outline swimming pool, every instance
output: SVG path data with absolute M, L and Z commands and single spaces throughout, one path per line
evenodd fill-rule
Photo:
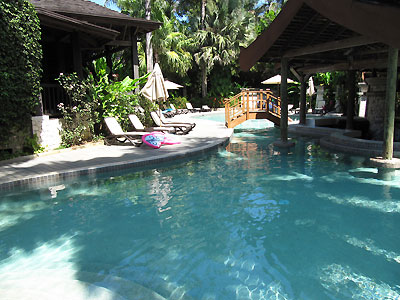
M 266 119 L 256 119 L 254 120 L 249 120 L 235 127 L 236 132 L 237 131 L 244 130 L 256 130 L 268 128 L 270 127 L 274 127 L 274 123 Z M 194 118 L 199 118 L 213 121 L 225 123 L 225 113 L 219 112 L 215 112 L 211 113 L 207 113 L 203 114 L 202 112 L 199 116 L 194 116 Z
M 91 178 L 83 177 L 77 182 L 66 182 L 50 190 L 46 188 L 30 191 L 14 191 L 1 194 L 0 243 L 0 295 L 12 295 L 8 299 L 29 299 L 12 297 L 19 294 L 40 295 L 31 299 L 64 299 L 59 295 L 72 294 L 68 299 L 107 299 L 108 291 L 116 292 L 115 299 L 166 299 L 400 299 L 400 243 L 397 235 L 400 224 L 400 175 L 397 171 L 387 177 L 366 166 L 363 158 L 324 151 L 307 139 L 296 138 L 296 147 L 282 154 L 270 144 L 279 137 L 279 131 L 273 127 L 262 130 L 237 132 L 226 149 L 175 164 L 166 164 L 132 173 L 113 173 Z

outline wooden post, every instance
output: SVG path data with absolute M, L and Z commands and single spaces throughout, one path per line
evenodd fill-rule
M 82 58 L 82 54 L 80 44 L 80 40 L 79 33 L 77 32 L 73 32 L 72 35 L 72 40 L 73 58 L 73 62 L 74 70 L 77 74 L 80 79 L 83 79 L 83 73 Z
M 110 46 L 105 46 L 106 62 L 107 66 L 109 69 L 108 79 L 111 81 L 113 79 L 112 76 L 113 72 L 112 59 L 112 55 L 111 51 Z
M 386 160 L 391 160 L 393 157 L 393 146 L 394 130 L 395 108 L 396 89 L 397 79 L 398 50 L 398 49 L 390 46 L 389 49 L 388 63 L 387 74 L 386 95 L 385 104 L 384 129 L 384 133 L 383 150 L 382 158 Z
M 246 120 L 250 119 L 249 118 L 249 105 L 250 91 L 247 91 L 247 95 L 246 110 Z
M 229 99 L 225 99 L 226 103 L 225 101 L 225 126 L 228 128 L 230 128 L 230 123 L 229 108 L 229 101 L 226 101 Z
M 348 95 L 347 108 L 346 129 L 354 129 L 354 117 L 355 109 L 354 111 L 356 93 L 355 82 L 355 77 L 356 73 L 355 70 L 349 70 L 348 73 L 348 81 L 347 79 L 348 87 Z
M 300 90 L 300 106 L 299 104 L 300 110 L 300 119 L 299 123 L 302 125 L 305 125 L 306 123 L 306 79 L 304 75 L 300 77 L 300 81 L 301 85 Z
M 281 82 L 280 87 L 281 103 L 281 107 L 280 128 L 281 142 L 286 143 L 288 138 L 288 93 L 287 89 L 288 67 L 288 59 L 286 58 L 282 58 L 281 63 Z

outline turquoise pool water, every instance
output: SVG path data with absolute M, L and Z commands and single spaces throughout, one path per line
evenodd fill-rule
M 254 130 L 263 129 L 271 127 L 274 127 L 274 125 L 271 121 L 264 119 L 259 119 L 257 120 L 249 120 L 235 127 L 235 130 L 239 131 L 240 130 Z M 200 118 L 223 123 L 225 122 L 225 113 L 221 113 L 217 112 L 219 113 L 206 113 L 196 117 Z
M 99 288 L 103 287 L 125 296 L 125 299 L 160 299 L 153 295 L 160 295 L 166 299 L 317 299 L 400 299 L 400 173 L 385 174 L 366 166 L 363 158 L 327 152 L 314 145 L 310 140 L 296 138 L 296 147 L 285 153 L 280 153 L 270 145 L 280 134 L 274 127 L 263 130 L 238 132 L 226 149 L 193 159 L 174 164 L 166 164 L 132 173 L 105 174 L 94 178 L 83 178 L 78 182 L 67 182 L 57 187 L 28 191 L 15 191 L 1 194 L 0 241 L 0 292 L 14 290 L 30 292 L 36 288 L 51 294 L 52 289 L 60 293 L 60 287 L 70 291 L 83 290 L 82 294 L 98 299 Z M 128 293 L 125 285 L 133 287 Z

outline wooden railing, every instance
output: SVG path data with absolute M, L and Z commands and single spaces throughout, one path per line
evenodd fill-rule
M 51 116 L 55 116 L 61 114 L 57 107 L 58 104 L 62 103 L 66 106 L 71 106 L 72 104 L 70 97 L 66 93 L 62 87 L 58 84 L 42 84 L 42 97 L 43 109 L 44 113 Z
M 232 97 L 224 100 L 225 108 L 225 123 L 228 128 L 232 128 L 245 121 L 254 118 L 254 114 L 265 112 L 266 118 L 273 117 L 275 122 L 277 118 L 280 118 L 281 108 L 280 98 L 274 96 L 270 90 L 263 90 L 243 89 L 240 93 Z

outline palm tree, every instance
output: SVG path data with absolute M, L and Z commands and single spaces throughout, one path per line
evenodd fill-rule
M 113 3 L 120 7 L 122 12 L 126 13 L 135 17 L 157 20 L 163 23 L 160 29 L 156 30 L 151 34 L 146 34 L 146 42 L 141 44 L 138 48 L 141 70 L 143 65 L 143 49 L 145 49 L 147 72 L 151 71 L 154 63 L 153 58 L 160 63 L 162 69 L 175 73 L 183 77 L 191 66 L 192 60 L 191 56 L 187 49 L 194 42 L 184 34 L 185 30 L 177 20 L 174 13 L 176 7 L 176 1 L 172 0 L 165 1 L 159 0 L 105 0 L 109 3 Z
M 194 59 L 201 69 L 202 75 L 202 98 L 206 97 L 207 93 L 207 76 L 216 64 L 223 66 L 232 65 L 236 63 L 240 50 L 240 46 L 247 46 L 254 38 L 255 33 L 254 26 L 254 13 L 245 8 L 253 1 L 227 0 L 208 0 L 206 4 L 206 15 L 200 27 L 201 29 L 194 33 L 194 38 L 197 48 L 194 55 Z
M 174 16 L 170 20 L 164 13 L 162 17 L 163 21 L 163 26 L 154 33 L 153 38 L 153 43 L 155 59 L 161 66 L 164 72 L 176 73 L 179 77 L 184 77 L 192 64 L 192 58 L 191 54 L 188 50 L 193 45 L 193 39 L 186 36 L 184 28 L 179 28 L 180 25 Z

